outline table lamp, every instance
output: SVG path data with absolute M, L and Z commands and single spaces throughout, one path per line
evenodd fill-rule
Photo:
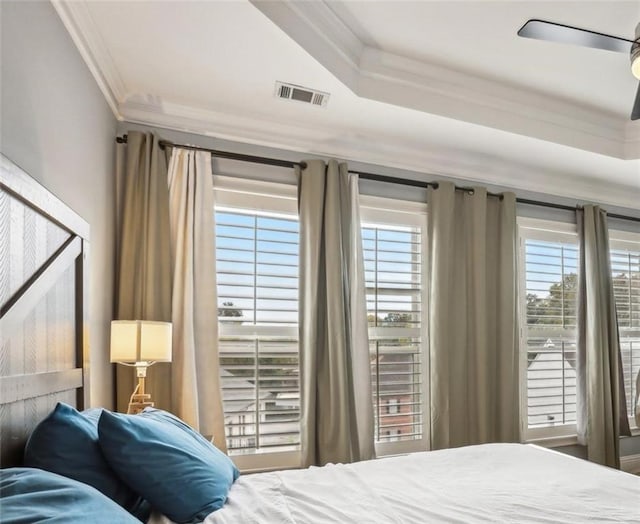
M 150 394 L 145 394 L 145 381 L 147 368 L 157 362 L 170 362 L 172 351 L 172 324 L 167 322 L 140 320 L 116 320 L 111 323 L 110 359 L 112 363 L 118 363 L 136 368 L 136 375 L 139 382 L 130 398 L 127 413 L 132 414 L 138 413 L 146 407 L 154 407 Z

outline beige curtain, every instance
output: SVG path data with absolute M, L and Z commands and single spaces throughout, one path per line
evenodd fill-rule
M 323 465 L 327 463 L 345 463 L 374 458 L 374 424 L 371 391 L 363 259 L 359 212 L 357 176 L 348 173 L 347 165 L 331 160 L 327 165 L 321 160 L 310 160 L 299 174 L 300 256 L 300 342 L 302 410 L 302 449 L 304 466 Z
M 611 270 L 606 212 L 597 206 L 588 205 L 576 212 L 580 242 L 580 254 L 578 308 L 577 399 L 577 425 L 579 442 L 587 447 L 588 460 L 619 469 L 619 438 L 621 434 L 630 435 L 629 430 L 620 356 L 619 339 Z
M 115 319 L 171 321 L 171 282 L 172 274 L 170 250 L 169 203 L 167 176 L 168 152 L 161 150 L 156 135 L 132 131 L 128 135 L 128 143 L 117 145 L 116 198 L 116 252 Z M 164 409 L 171 409 L 170 364 L 157 364 L 149 368 L 146 388 L 157 406 Z M 126 412 L 130 396 L 134 389 L 135 370 L 117 364 L 116 378 L 117 410 Z
M 174 413 L 206 436 L 213 436 L 217 447 L 226 451 L 221 394 L 219 379 L 218 336 L 214 222 L 214 203 L 211 158 L 209 153 L 175 148 L 168 168 L 170 226 L 171 230 L 171 257 L 174 266 L 173 285 L 172 320 L 173 324 L 172 403 Z
M 500 198 L 489 196 L 484 188 L 476 188 L 472 191 L 457 191 L 452 183 L 446 182 L 428 191 L 429 283 L 429 317 L 431 420 L 431 448 L 436 449 L 491 442 L 516 442 L 520 441 L 518 341 L 517 333 L 516 266 L 517 257 L 515 195 L 506 192 Z

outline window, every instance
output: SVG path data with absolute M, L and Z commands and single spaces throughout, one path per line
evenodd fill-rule
M 369 333 L 376 448 L 379 455 L 425 449 L 427 440 L 425 408 L 429 405 L 426 399 L 426 345 L 425 254 L 424 249 L 426 223 L 425 206 L 408 202 L 402 204 L 403 212 L 398 212 L 398 201 L 362 196 L 362 225 Z
M 277 464 L 281 466 L 289 465 L 283 456 L 298 456 L 300 437 L 300 402 L 298 324 L 298 246 L 299 236 L 295 189 L 279 184 L 260 183 L 216 177 L 216 263 L 218 294 L 219 348 L 226 435 L 229 452 L 241 467 L 269 467 L 264 458 L 259 465 L 251 456 L 280 453 Z
M 531 438 L 575 433 L 576 407 L 576 330 L 578 242 L 575 226 L 542 221 L 520 219 L 521 328 L 522 412 L 526 417 L 523 426 L 525 437 Z
M 611 267 L 619 331 L 621 354 L 628 414 L 631 427 L 636 426 L 634 414 L 636 388 L 636 378 L 640 370 L 640 235 L 611 231 L 610 236 Z

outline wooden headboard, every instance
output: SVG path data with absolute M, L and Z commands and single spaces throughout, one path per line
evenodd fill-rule
M 83 409 L 88 402 L 88 338 L 86 318 L 87 292 L 87 262 L 89 225 L 67 206 L 4 156 L 0 154 L 0 466 L 7 467 L 20 464 L 26 438 L 37 423 L 49 413 L 59 400 Z

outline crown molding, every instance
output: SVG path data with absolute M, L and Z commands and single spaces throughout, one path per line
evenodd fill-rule
M 280 0 L 249 0 L 254 6 L 288 35 L 324 66 L 352 91 L 357 93 L 360 74 L 360 59 L 366 46 L 330 8 L 323 1 L 297 2 L 284 2 Z
M 361 58 L 359 89 L 359 96 L 397 105 L 401 99 L 404 107 L 514 133 L 624 159 L 624 125 L 620 120 L 604 113 L 586 109 L 552 97 L 494 81 L 472 76 L 444 67 L 425 63 L 366 47 Z
M 281 122 L 251 117 L 171 103 L 150 95 L 144 96 L 138 95 L 129 98 L 119 106 L 122 119 L 130 122 L 151 125 L 225 139 L 273 147 L 285 148 L 296 151 L 306 151 L 309 144 L 324 141 L 335 134 L 316 128 L 303 128 L 297 125 L 289 125 Z
M 366 98 L 552 142 L 626 160 L 640 158 L 640 149 L 628 143 L 626 120 L 619 116 L 544 93 L 514 85 L 394 54 L 366 45 L 335 13 L 326 1 L 302 2 L 289 2 L 250 0 L 254 6 L 277 25 L 357 95 Z
M 52 4 L 97 83 L 114 115 L 118 120 L 122 119 L 119 110 L 119 105 L 126 95 L 126 87 L 102 38 L 89 11 L 87 4 L 83 1 L 63 0 L 51 0 Z
M 439 147 L 432 148 L 421 143 L 410 144 L 392 136 L 364 137 L 329 129 L 242 116 L 170 103 L 151 96 L 140 96 L 129 99 L 119 107 L 124 121 L 149 125 L 224 139 L 325 157 L 334 157 L 352 161 L 428 174 L 425 179 L 436 179 L 440 176 L 533 192 L 635 209 L 640 195 L 640 187 L 630 187 L 620 184 L 615 185 L 604 179 L 587 179 L 579 173 L 551 171 L 517 162 L 508 162 L 502 157 Z

